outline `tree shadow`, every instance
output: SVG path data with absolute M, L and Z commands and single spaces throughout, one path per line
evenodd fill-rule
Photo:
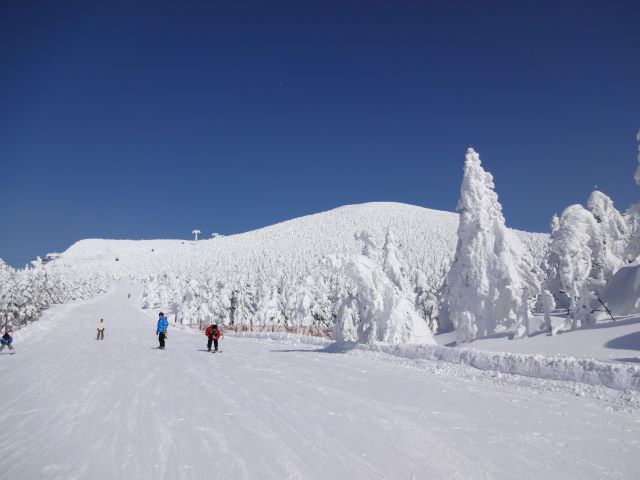
M 339 344 L 333 343 L 324 347 L 313 349 L 272 349 L 271 352 L 282 353 L 295 353 L 299 352 L 304 353 L 329 353 L 327 354 L 345 353 L 355 348 L 356 344 Z
M 613 359 L 613 360 L 621 362 L 638 363 L 640 363 L 640 357 L 629 357 L 625 358 L 619 358 Z
M 580 330 L 598 329 L 619 327 L 620 326 L 632 325 L 635 324 L 640 323 L 640 316 L 635 315 L 631 317 L 614 321 L 608 321 L 604 323 L 600 323 L 593 325 L 585 325 L 580 328 Z
M 609 340 L 605 345 L 605 347 L 615 349 L 636 350 L 640 350 L 640 331 L 632 333 Z

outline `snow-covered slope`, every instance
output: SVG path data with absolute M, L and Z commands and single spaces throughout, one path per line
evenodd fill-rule
M 292 345 L 226 336 L 221 341 L 222 354 L 206 353 L 204 335 L 171 328 L 165 352 L 155 349 L 154 320 L 136 307 L 139 291 L 125 282 L 89 301 L 56 306 L 48 310 L 41 321 L 16 334 L 16 356 L 0 352 L 0 376 L 3 380 L 0 439 L 0 477 L 4 479 L 280 479 L 482 479 L 635 479 L 640 456 L 637 391 L 622 392 L 601 387 L 484 372 L 462 365 L 418 359 L 404 359 L 377 352 L 354 350 L 343 353 L 302 344 Z M 104 317 L 107 330 L 103 341 L 95 341 L 97 320 Z
M 217 274 L 246 274 L 250 271 L 278 275 L 283 273 L 298 275 L 315 268 L 319 260 L 326 255 L 359 253 L 361 247 L 353 236 L 364 229 L 380 241 L 388 229 L 394 230 L 409 264 L 421 266 L 426 270 L 448 264 L 455 250 L 458 214 L 397 203 L 367 203 L 342 207 L 330 211 L 298 218 L 246 233 L 195 242 L 191 240 L 120 240 L 86 239 L 74 244 L 55 261 L 58 265 L 77 269 L 98 268 L 117 277 L 138 277 L 178 271 L 206 268 L 214 269 Z M 515 231 L 537 259 L 542 257 L 547 239 L 545 234 Z

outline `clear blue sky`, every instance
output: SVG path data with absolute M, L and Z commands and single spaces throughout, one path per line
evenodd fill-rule
M 347 204 L 374 201 L 396 201 L 453 211 L 458 197 L 465 149 L 473 145 L 494 177 L 509 226 L 545 232 L 551 215 L 573 203 L 584 202 L 596 183 L 622 209 L 640 198 L 640 188 L 633 183 L 636 151 L 635 133 L 640 127 L 640 1 L 434 2 L 389 1 L 285 2 L 40 1 L 4 0 L 0 5 L 0 257 L 17 266 L 50 251 L 61 251 L 80 238 L 190 238 L 191 229 L 231 234 Z

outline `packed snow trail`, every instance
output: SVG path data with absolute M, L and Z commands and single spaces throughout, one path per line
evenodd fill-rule
M 246 479 L 497 478 L 634 478 L 640 466 L 640 421 L 635 394 L 565 383 L 487 374 L 464 366 L 402 359 L 370 352 L 328 353 L 308 345 L 284 345 L 273 341 L 228 337 L 221 339 L 222 355 L 205 352 L 205 335 L 170 328 L 166 351 L 156 350 L 155 319 L 137 308 L 138 290 L 128 299 L 131 286 L 121 283 L 110 292 L 87 302 L 54 307 L 42 320 L 16 335 L 16 355 L 0 355 L 1 394 L 0 425 L 0 477 L 10 479 Z M 98 319 L 105 318 L 105 340 L 95 340 Z

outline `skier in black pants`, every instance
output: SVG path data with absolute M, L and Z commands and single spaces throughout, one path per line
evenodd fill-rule
M 159 314 L 159 319 L 157 325 L 157 329 L 156 334 L 158 335 L 159 343 L 159 348 L 164 350 L 165 346 L 165 341 L 168 325 L 168 320 L 161 311 Z
M 214 351 L 218 351 L 218 341 L 222 335 L 222 331 L 218 328 L 217 324 L 213 324 L 208 326 L 205 330 L 205 334 L 208 339 L 207 346 L 207 350 L 211 351 L 212 342 L 214 347 Z

